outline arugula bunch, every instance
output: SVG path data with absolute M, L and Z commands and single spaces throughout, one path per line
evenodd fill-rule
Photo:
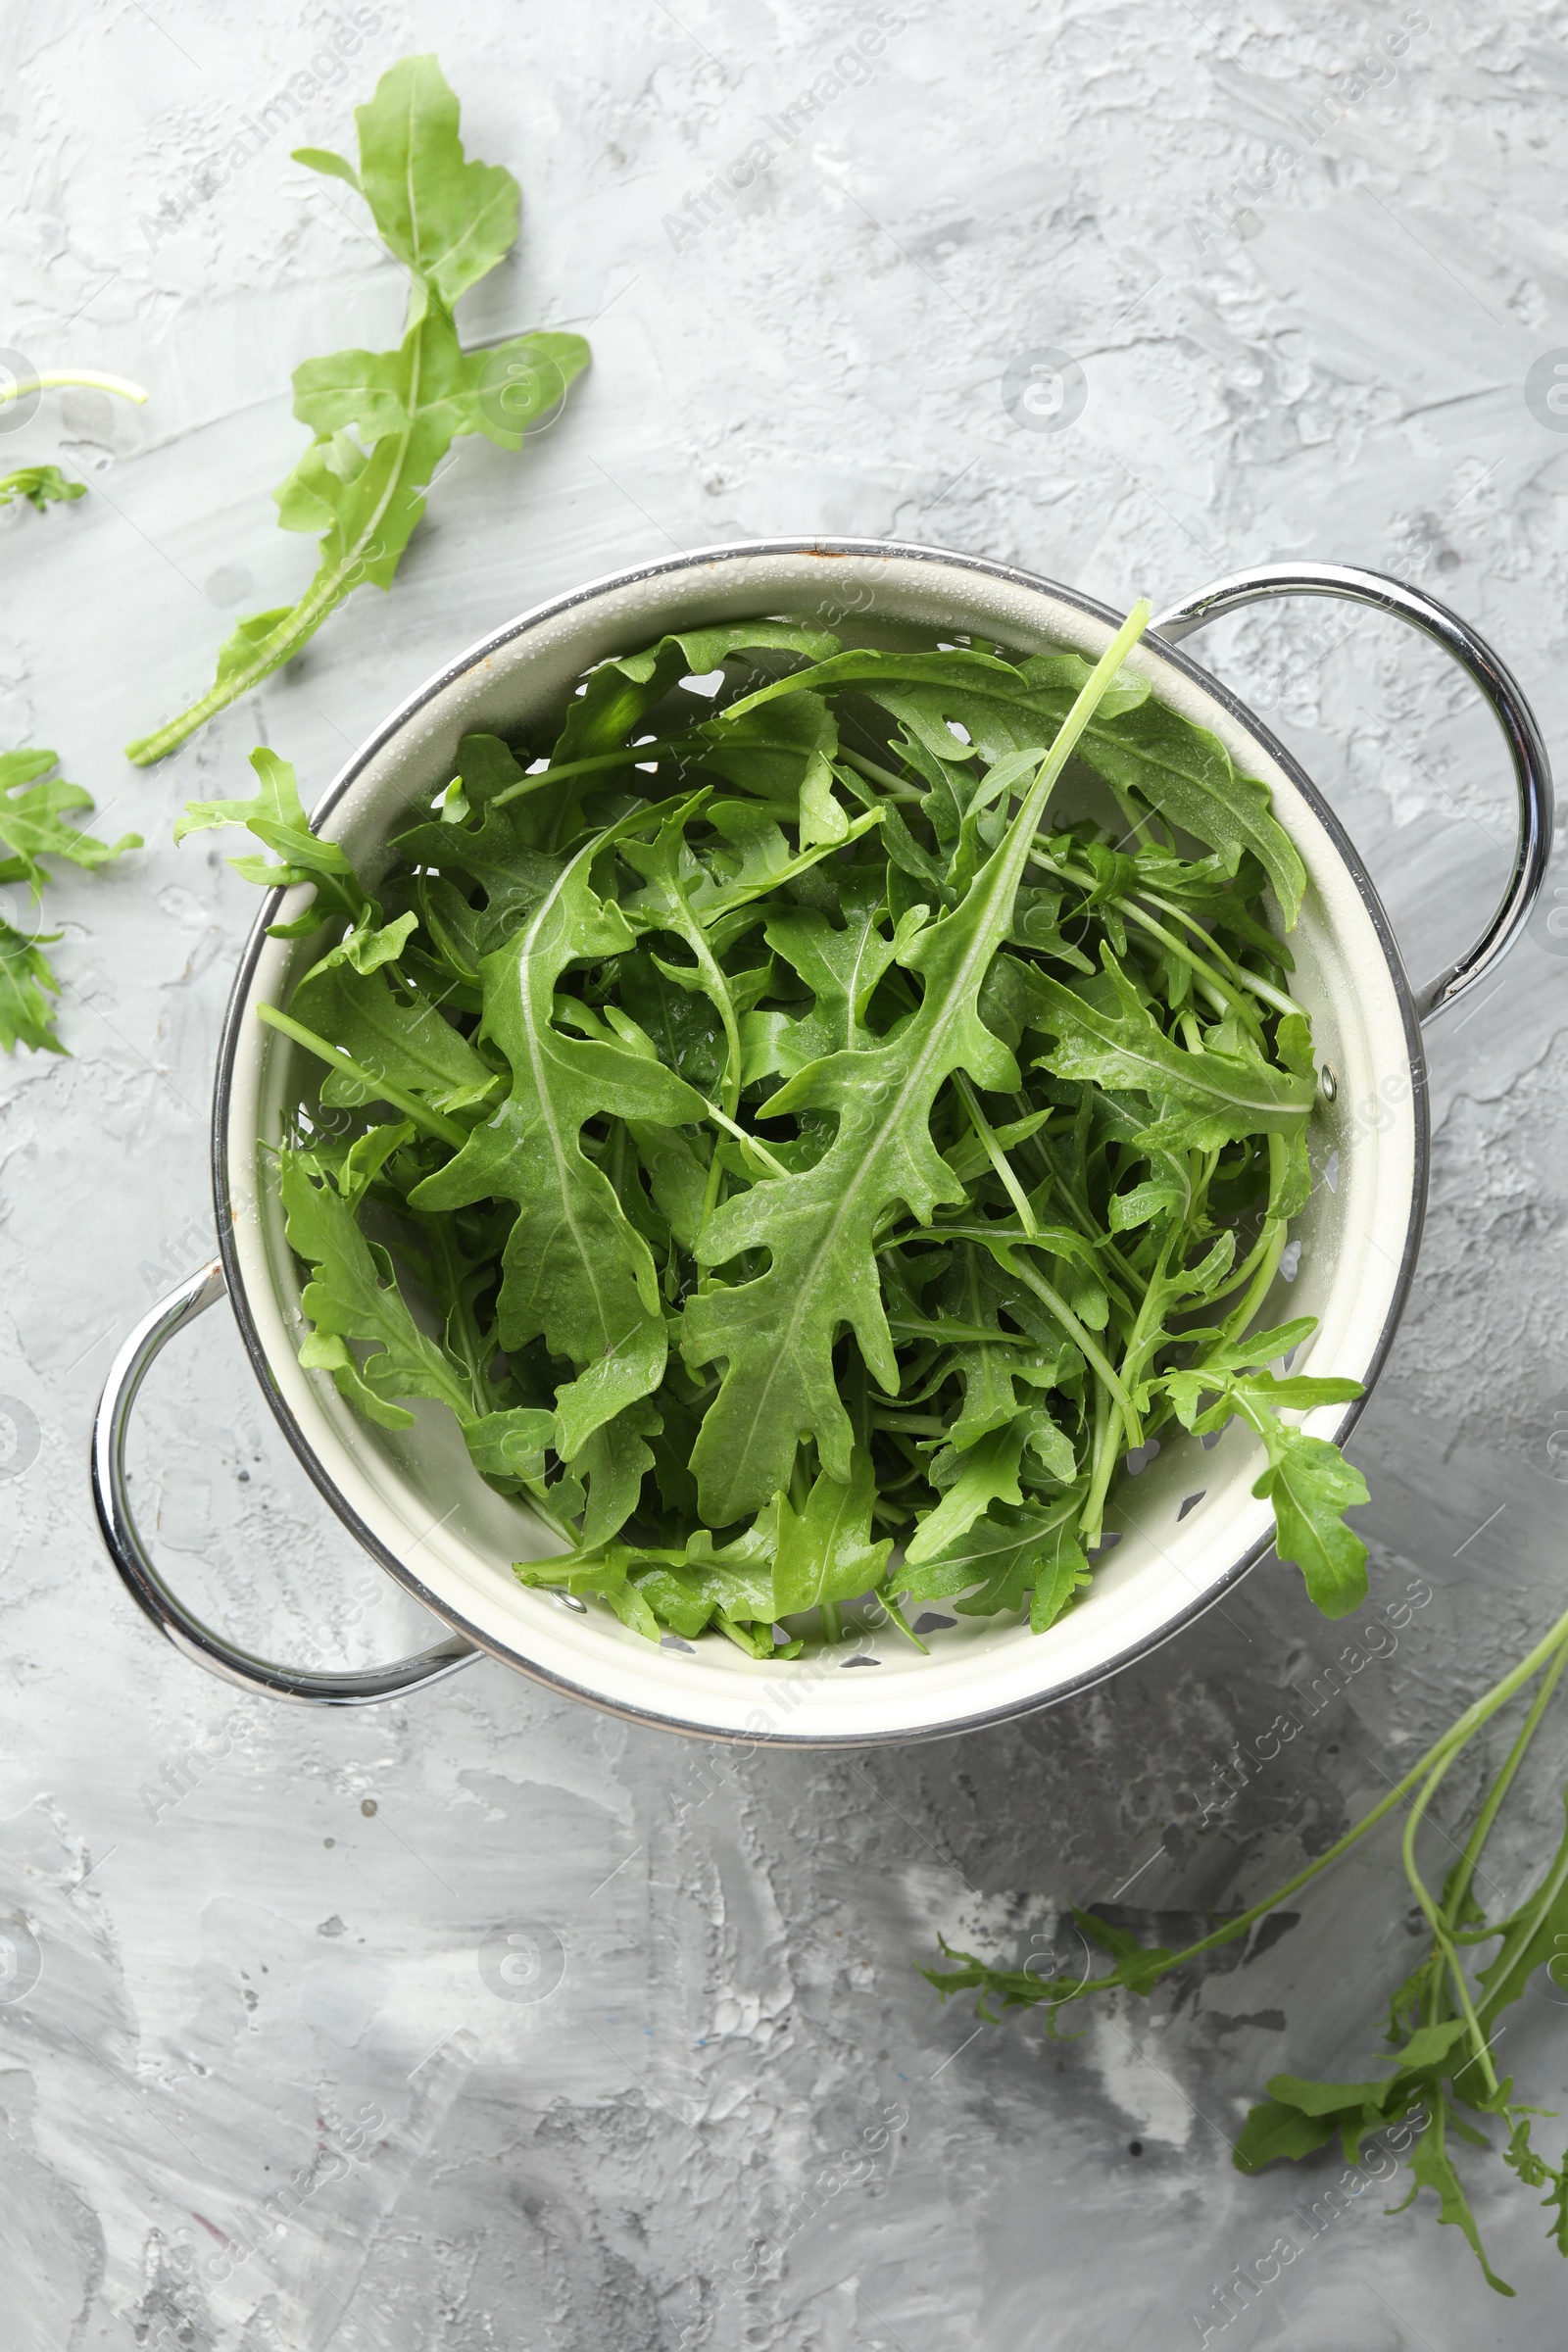
M 1250 2110 L 1233 2155 L 1237 2169 L 1250 2174 L 1277 2160 L 1307 2158 L 1338 2137 L 1347 2161 L 1354 2163 L 1367 2136 L 1396 2124 L 1416 2123 L 1409 2194 L 1395 2211 L 1404 2211 L 1425 2187 L 1436 2193 L 1441 2223 L 1460 2228 L 1492 2287 L 1508 2296 L 1514 2291 L 1492 2271 L 1455 2159 L 1459 2147 L 1492 2148 L 1486 2122 L 1501 2124 L 1503 2160 L 1525 2186 L 1544 2189 L 1550 2240 L 1568 2256 L 1568 2154 L 1554 2166 L 1532 2144 L 1532 2124 L 1542 2111 L 1519 2102 L 1494 2056 L 1502 2012 L 1520 1999 L 1539 1971 L 1556 1991 L 1568 1992 L 1568 1830 L 1537 1885 L 1499 1918 L 1487 1918 L 1474 1892 L 1482 1854 L 1568 1661 L 1568 1614 L 1564 1614 L 1518 1665 L 1469 1707 L 1367 1814 L 1321 1855 L 1268 1895 L 1180 1951 L 1141 1944 L 1131 1933 L 1082 1909 L 1072 1913 L 1085 1936 L 1114 1963 L 1099 1976 L 1076 1981 L 1001 1968 L 943 1944 L 955 1968 L 922 1971 L 944 1997 L 978 1987 L 977 2014 L 998 2023 L 996 2008 L 1045 2004 L 1051 2036 L 1064 2007 L 1120 1989 L 1147 1997 L 1167 1977 L 1190 1978 L 1197 1962 L 1247 1935 L 1401 1805 L 1408 1805 L 1401 1839 L 1402 1868 L 1432 1934 L 1424 1956 L 1390 2000 L 1387 2040 L 1394 2054 L 1364 2082 L 1317 2082 L 1283 2073 L 1268 2081 L 1266 2099 Z M 1515 1738 L 1437 1894 L 1422 1875 L 1415 1847 L 1422 1823 L 1451 1766 L 1492 1720 L 1534 1682 L 1537 1687 Z M 1485 1943 L 1496 1943 L 1492 1959 L 1472 1974 L 1466 1955 Z
M 580 335 L 543 331 L 518 335 L 481 352 L 461 349 L 452 314 L 459 299 L 504 259 L 517 235 L 519 191 L 505 168 L 466 160 L 459 134 L 459 104 L 431 55 L 403 59 L 381 77 L 370 103 L 356 110 L 360 169 L 327 150 L 298 149 L 294 159 L 352 187 L 367 202 L 382 240 L 411 279 L 404 338 L 393 352 L 346 351 L 304 363 L 294 371 L 295 413 L 316 438 L 275 495 L 282 528 L 319 535 L 318 568 L 300 602 L 242 618 L 220 649 L 215 683 L 187 711 L 126 747 L 138 765 L 161 760 L 202 724 L 295 656 L 334 609 L 362 582 L 389 588 L 440 462 L 456 437 L 476 433 L 515 452 L 529 426 L 553 414 L 591 355 Z
M 240 822 L 274 856 L 233 861 L 252 880 L 315 890 L 282 934 L 322 943 L 286 1008 L 260 1008 L 314 1058 L 277 1169 L 293 1244 L 310 1268 L 307 1354 L 371 1420 L 407 1426 L 414 1397 L 447 1405 L 484 1475 L 528 1500 L 572 1548 L 517 1571 L 525 1582 L 599 1596 L 647 1637 L 717 1630 L 757 1656 L 839 1630 L 843 1604 L 874 1591 L 902 1626 L 906 1601 L 1053 1623 L 1086 1582 L 1124 1457 L 1173 1421 L 1203 1432 L 1239 1413 L 1260 1435 L 1282 1549 L 1331 1615 L 1360 1601 L 1365 1551 L 1341 1515 L 1366 1489 L 1298 1414 L 1359 1390 L 1278 1368 L 1314 1328 L 1306 1317 L 1250 1336 L 1308 1185 L 1311 1044 L 1274 921 L 1294 922 L 1304 877 L 1261 785 L 1237 774 L 1219 742 L 1161 709 L 1122 663 L 1149 612 L 1141 606 L 1095 667 L 1070 653 L 1011 660 L 988 645 L 858 649 L 785 619 L 684 632 L 592 669 L 533 743 L 472 735 L 396 842 L 374 891 L 306 823 L 290 768 L 259 750 L 255 798 L 192 805 L 179 830 Z M 1066 777 L 1101 796 L 1105 821 L 1054 815 Z

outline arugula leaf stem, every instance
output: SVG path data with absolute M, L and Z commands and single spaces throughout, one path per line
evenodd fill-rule
M 1162 1306 L 1166 1266 L 1179 1235 L 1173 1223 L 1163 1240 L 1142 1302 L 1122 1349 L 1121 1376 L 1129 1395 L 1136 1393 L 1145 1354 L 1155 1354 L 1162 1339 Z M 1082 1526 L 1097 1541 L 1102 1527 L 1104 1498 L 1121 1450 L 1117 1431 L 1110 1430 L 1102 1448 L 1097 1395 L 1097 1452 Z M 1134 1421 L 1125 1428 L 1130 1445 L 1142 1445 L 1147 1432 Z
M 522 777 L 488 798 L 486 808 L 498 808 L 573 776 L 623 767 L 662 762 L 666 755 L 709 747 L 711 740 L 698 729 L 685 734 L 658 739 L 646 744 L 628 745 L 608 753 L 582 757 Z
M 1108 1260 L 1120 1281 L 1134 1292 L 1141 1287 L 1141 1280 L 1113 1236 L 1101 1227 L 1077 1198 L 1060 1174 L 1044 1134 L 1039 1132 L 1027 1140 L 1022 1149 L 1032 1153 L 1043 1177 L 1048 1181 L 1071 1222 L 1103 1260 Z M 1023 1116 L 1025 1100 L 1021 1095 L 1012 1097 Z M 1115 1291 L 1115 1281 L 1108 1286 Z
M 747 1657 L 755 1659 L 758 1653 L 752 1642 L 747 1639 L 738 1626 L 734 1623 L 720 1609 L 711 1621 Z
M 1001 1261 L 1019 1277 L 1048 1306 L 1101 1377 L 1119 1409 L 1125 1423 L 1130 1445 L 1136 1447 L 1144 1442 L 1140 1416 L 1119 1376 L 1109 1362 L 1102 1349 L 1060 1296 L 1036 1270 L 1021 1260 L 1011 1263 L 1004 1256 Z M 1034 1237 L 1020 1235 L 1011 1238 L 1016 1248 L 1031 1242 Z M 977 1231 L 974 1238 L 989 1238 Z
M 751 1152 L 777 1177 L 786 1177 L 791 1173 L 767 1149 L 760 1139 L 742 1126 L 719 1106 L 705 1100 L 705 1106 L 710 1117 Z M 712 1177 L 719 1171 L 716 1154 L 710 1170 L 710 1189 L 712 1190 Z
M 1506 1981 L 1515 1958 L 1527 1950 L 1568 1880 L 1568 1832 L 1566 1828 L 1555 1857 L 1541 1886 L 1507 1924 L 1508 1936 L 1494 1962 L 1488 1965 L 1496 1978 L 1493 1988 L 1477 2012 L 1483 2029 L 1506 2002 Z
M 1243 995 L 1159 922 L 1129 900 L 1122 902 L 1122 912 L 1140 929 L 1158 940 L 1167 950 L 1188 965 L 1202 984 L 1210 999 L 1222 1012 L 1233 1009 L 1260 1049 L 1265 1043 L 1262 1025 L 1252 1006 Z
M 869 780 L 877 784 L 890 799 L 922 807 L 928 795 L 894 775 L 890 770 L 860 754 L 856 753 L 841 745 L 837 757 Z
M 1287 1239 L 1287 1222 L 1282 1218 L 1272 1217 L 1265 1221 L 1265 1237 L 1260 1235 L 1258 1263 L 1249 1288 L 1240 1304 L 1222 1325 L 1227 1341 L 1241 1338 L 1254 1317 L 1275 1278 Z
M 1409 1808 L 1401 1838 L 1401 1859 L 1406 1879 L 1431 1928 L 1434 1949 L 1444 1962 L 1473 2047 L 1472 2063 L 1478 2064 L 1490 2095 L 1495 2097 L 1498 2082 L 1458 1955 L 1448 1936 L 1448 1920 L 1426 1885 L 1415 1859 L 1415 1838 L 1428 1806 L 1461 1748 L 1462 1742 L 1446 1754 L 1427 1776 Z
M 1568 1661 L 1568 1644 L 1564 1645 L 1552 1662 L 1468 1837 L 1445 1889 L 1444 1911 L 1452 1929 L 1462 1920 L 1465 1899 L 1483 1847 Z
M 896 1627 L 913 1645 L 923 1655 L 929 1655 L 928 1646 L 908 1623 L 899 1598 L 884 1592 L 879 1592 L 876 1597 Z
M 1294 1014 L 1304 1019 L 1309 1018 L 1305 1008 L 1287 993 L 1231 957 L 1218 941 L 1186 909 L 1153 891 L 1144 890 L 1139 895 L 1184 924 L 1195 936 L 1202 940 L 1209 952 L 1229 964 L 1236 980 L 1282 1014 Z
M 1125 1419 L 1113 1403 L 1105 1382 L 1098 1376 L 1095 1381 L 1095 1404 L 1090 1486 L 1077 1523 L 1086 1545 L 1098 1544 L 1102 1536 L 1104 1500 L 1120 1450 L 1118 1441 Z
M 1011 1201 L 1026 1234 L 1033 1237 L 1037 1230 L 1036 1220 L 1027 1198 L 986 1116 L 968 1077 L 961 1070 L 955 1073 L 955 1083 L 974 1131 Z
M 364 575 L 367 560 L 379 546 L 379 531 L 401 486 L 418 404 L 420 356 L 417 343 L 413 351 L 405 421 L 395 440 L 394 457 L 382 493 L 335 564 L 322 564 L 303 597 L 254 648 L 248 659 L 217 680 L 207 693 L 174 719 L 125 747 L 125 755 L 135 765 L 149 765 L 164 758 L 213 716 L 243 696 L 296 653 Z
M 1146 1354 L 1151 1361 L 1164 1340 L 1163 1315 L 1168 1284 L 1165 1273 L 1179 1238 L 1184 1250 L 1190 1227 L 1178 1228 L 1173 1221 L 1159 1248 L 1145 1296 L 1122 1353 L 1122 1375 L 1130 1390 L 1135 1390 L 1144 1371 Z
M 544 1479 L 525 1479 L 522 1483 L 528 1491 L 531 1510 L 549 1530 L 575 1549 L 579 1532 L 556 1509 Z
M 444 1325 L 450 1352 L 457 1355 L 467 1377 L 475 1416 L 485 1416 L 493 1407 L 485 1367 L 483 1343 L 466 1291 L 466 1272 L 455 1244 L 450 1216 L 434 1212 L 415 1212 L 430 1242 L 434 1265 L 439 1274 L 449 1310 Z
M 1533 1895 L 1497 1920 L 1490 1920 L 1480 1926 L 1468 1928 L 1450 1927 L 1450 1936 L 1455 1944 L 1475 1944 L 1491 1940 L 1512 1929 L 1532 1906 L 1535 1899 Z
M 1249 1002 L 1224 976 L 1176 937 L 1130 896 L 1116 902 L 1123 916 L 1161 944 L 1194 971 L 1217 1012 L 1236 1011 L 1260 1048 L 1265 1042 L 1260 1022 Z M 1092 872 L 1045 854 L 1043 860 L 1053 872 L 1092 893 L 1099 890 L 1098 879 Z M 1280 1009 L 1297 1009 L 1276 991 L 1257 990 Z M 1250 984 L 1252 976 L 1237 969 L 1237 979 Z M 1036 839 L 1044 847 L 1044 835 Z
M 1328 1848 L 1260 1900 L 1225 1922 L 1217 1931 L 1169 1956 L 1156 1973 L 1163 1976 L 1236 1938 L 1338 1860 L 1419 1787 L 1436 1764 L 1460 1748 L 1561 1649 L 1568 1645 L 1568 1615 L 1566 1611 L 1523 1659 L 1465 1711 L 1365 1815 Z M 1053 2007 L 1101 1989 L 1112 1988 L 1121 1981 L 1117 1972 L 1110 1972 L 1054 1999 Z M 1047 1998 L 1054 1981 L 1042 1981 L 1042 1992 L 1030 1998 Z
M 0 392 L 0 405 L 42 390 L 66 387 L 78 387 L 101 390 L 139 405 L 144 405 L 149 395 L 144 388 L 130 380 L 114 374 L 92 370 L 63 369 L 46 371 L 9 382 Z
M 321 1038 L 270 1004 L 264 1002 L 256 1006 L 258 1018 L 370 1091 L 374 1099 L 386 1101 L 426 1131 L 458 1150 L 468 1141 L 468 1132 L 456 1121 L 365 1068 L 344 1051 Z
M 725 1174 L 715 1150 L 710 1159 L 698 1226 L 699 1241 L 706 1232 L 712 1215 L 725 1197 L 727 1190 Z M 698 1273 L 697 1291 L 700 1296 L 717 1280 L 716 1270 L 701 1266 Z M 714 1106 L 710 1106 L 710 1114 L 716 1119 L 723 1117 Z
M 1242 1338 L 1273 1283 L 1287 1240 L 1287 1220 L 1273 1212 L 1272 1204 L 1285 1181 L 1288 1170 L 1287 1148 L 1285 1138 L 1271 1133 L 1267 1140 L 1270 1164 L 1270 1213 L 1265 1217 L 1256 1247 L 1257 1266 L 1240 1304 L 1221 1325 L 1226 1343 Z
M 975 1345 L 998 1344 L 1013 1347 L 1027 1344 L 1023 1334 L 997 1327 L 985 1327 L 949 1320 L 936 1325 L 892 1315 L 888 1325 L 897 1338 L 929 1339 L 950 1347 L 955 1344 Z

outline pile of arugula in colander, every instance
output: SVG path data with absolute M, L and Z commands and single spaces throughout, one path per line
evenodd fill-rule
M 1089 1578 L 1127 1459 L 1172 1420 L 1205 1434 L 1240 1414 L 1262 1442 L 1280 1549 L 1331 1616 L 1364 1596 L 1364 1547 L 1340 1515 L 1366 1491 L 1336 1449 L 1280 1415 L 1359 1395 L 1356 1385 L 1266 1370 L 1311 1334 L 1310 1318 L 1251 1332 L 1311 1182 L 1305 1141 L 1315 1083 L 1308 1022 L 1288 989 L 1303 870 L 1260 785 L 1121 665 L 1149 618 L 1140 605 L 1096 667 L 1070 652 L 1017 659 L 975 639 L 914 651 L 854 649 L 793 622 L 754 621 L 682 633 L 588 671 L 556 725 L 521 743 L 474 734 L 391 847 L 373 888 L 307 825 L 287 763 L 259 750 L 257 799 L 193 805 L 180 829 L 241 821 L 284 861 L 234 860 L 250 879 L 316 886 L 309 911 L 274 932 L 321 944 L 286 1007 L 260 1010 L 323 1064 L 277 1153 L 289 1242 L 310 1270 L 303 1356 L 373 1422 L 405 1428 L 416 1397 L 450 1408 L 483 1476 L 528 1502 L 571 1549 L 517 1568 L 523 1582 L 599 1597 L 647 1637 L 716 1630 L 759 1658 L 840 1636 L 840 1606 L 873 1592 L 902 1627 L 920 1601 L 1052 1625 Z M 1098 793 L 1105 822 L 1061 813 Z

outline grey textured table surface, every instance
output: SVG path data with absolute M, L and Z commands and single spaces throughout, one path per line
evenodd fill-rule
M 1236 2176 L 1227 2144 L 1269 2072 L 1361 2073 L 1409 1942 L 1396 1854 L 1382 1844 L 1338 1876 L 1268 1953 L 1179 2006 L 1127 2007 L 1054 2047 L 1032 2019 L 982 2032 L 911 1973 L 942 1932 L 1008 1954 L 1070 1898 L 1189 1912 L 1247 1900 L 1329 1839 L 1558 1605 L 1564 1555 L 1546 1434 L 1568 1387 L 1566 953 L 1543 918 L 1493 987 L 1432 1035 L 1436 1166 L 1419 1288 L 1354 1449 L 1373 1487 L 1374 1606 L 1416 1590 L 1396 1649 L 1220 1805 L 1223 1772 L 1345 1645 L 1278 1568 L 1101 1694 L 983 1737 L 864 1756 L 724 1758 L 569 1706 L 488 1663 L 417 1702 L 330 1719 L 236 1696 L 162 1646 L 113 1582 L 89 1521 L 85 1434 L 116 1336 L 210 1248 L 205 1110 L 222 1001 L 253 901 L 205 841 L 170 844 L 186 797 L 239 789 L 257 739 L 297 760 L 309 801 L 371 725 L 444 657 L 544 594 L 666 549 L 783 529 L 903 534 L 1014 561 L 1125 605 L 1275 555 L 1355 560 L 1418 577 L 1493 633 L 1555 735 L 1564 719 L 1564 423 L 1526 379 L 1568 336 L 1568 7 L 1260 8 L 1208 23 L 1182 4 L 775 6 L 741 0 L 325 11 L 74 0 L 4 17 L 6 339 L 33 361 L 123 370 L 152 389 L 145 411 L 57 394 L 0 451 L 74 464 L 92 493 L 70 510 L 5 516 L 0 718 L 7 743 L 49 742 L 146 851 L 58 896 L 68 1059 L 0 1062 L 1 1383 L 17 1440 L 0 1485 L 6 1688 L 0 1905 L 37 1940 L 38 1982 L 0 2010 L 7 2346 L 600 2352 L 1176 2346 L 1458 2352 L 1559 2344 L 1566 2273 L 1496 2160 L 1474 2169 L 1482 2227 L 1519 2300 L 1500 2303 L 1431 2211 L 1385 2221 L 1375 2183 L 1316 2233 L 1298 2210 L 1325 2175 Z M 199 690 L 230 616 L 294 595 L 311 561 L 268 497 L 300 447 L 287 374 L 303 355 L 396 337 L 402 288 L 346 196 L 289 162 L 293 143 L 345 144 L 348 108 L 398 54 L 434 45 L 464 101 L 466 136 L 523 182 L 523 245 L 471 300 L 467 334 L 590 321 L 596 362 L 563 422 L 521 459 L 465 442 L 389 596 L 362 593 L 290 669 L 161 768 L 133 771 L 120 747 Z M 1420 968 L 1458 950 L 1507 871 L 1509 798 L 1497 739 L 1470 694 L 1394 629 L 1275 607 L 1205 643 L 1344 809 Z M 282 1448 L 221 1311 L 159 1369 L 134 1458 L 167 1563 L 243 1634 L 385 1656 L 420 1627 L 333 1528 Z M 527 1921 L 562 1938 L 565 1972 L 547 1999 L 496 1998 L 477 1959 L 487 1934 Z M 1520 2086 L 1568 2110 L 1568 2018 L 1542 1992 L 1509 2028 Z M 1054 350 L 1081 369 L 1081 413 L 1008 404 L 1009 368 Z M 208 195 L 200 168 L 283 90 L 297 117 Z M 734 204 L 685 203 L 760 138 L 775 152 Z M 1551 1834 L 1550 1773 L 1504 1857 L 1522 1868 Z M 1225 2325 L 1215 2290 L 1238 2264 L 1279 2272 Z M 833 64 L 881 22 L 875 67 Z M 346 70 L 329 39 L 374 24 Z

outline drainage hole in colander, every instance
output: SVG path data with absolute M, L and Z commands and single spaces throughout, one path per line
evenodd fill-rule
M 951 1628 L 956 1623 L 956 1618 L 925 1611 L 915 1622 L 912 1630 L 918 1636 L 922 1638 L 932 1633 Z
M 1133 1476 L 1139 1476 L 1152 1460 L 1161 1451 L 1160 1442 L 1152 1437 L 1139 1446 L 1129 1450 L 1124 1458 L 1127 1471 Z
M 1184 1498 L 1178 1510 L 1177 1519 L 1179 1524 L 1203 1498 L 1206 1490 L 1200 1490 Z

